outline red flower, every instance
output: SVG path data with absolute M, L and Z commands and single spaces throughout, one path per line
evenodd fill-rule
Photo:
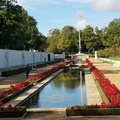
M 3 104 L 3 102 L 0 102 L 0 106 L 4 105 Z
M 81 106 L 77 105 L 76 106 L 77 108 L 81 108 Z
M 12 108 L 12 105 L 10 104 L 7 105 L 8 108 Z
M 20 105 L 16 105 L 15 108 L 20 108 L 21 106 Z

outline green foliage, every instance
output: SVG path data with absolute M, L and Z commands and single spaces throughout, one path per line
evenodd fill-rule
M 104 45 L 107 47 L 113 47 L 114 45 L 114 41 L 117 41 L 113 39 L 115 38 L 113 37 L 118 36 L 120 35 L 120 17 L 119 19 L 115 19 L 111 22 L 109 23 L 108 27 L 104 28 L 104 37 L 103 35 L 104 39 Z
M 120 48 L 107 48 L 103 50 L 99 50 L 97 53 L 99 58 L 100 57 L 115 57 L 116 55 L 116 57 L 120 56 Z
M 47 52 L 51 52 L 58 53 L 65 52 L 67 54 L 71 53 L 75 52 L 74 53 L 78 51 L 78 33 L 74 27 L 70 26 L 65 26 L 61 31 L 58 29 L 50 30 L 49 35 L 50 35 L 47 39 L 47 44 L 48 48 L 46 50 Z
M 107 59 L 113 60 L 120 61 L 120 57 L 112 57 L 110 58 Z
M 32 49 L 43 50 L 42 44 L 43 45 L 44 45 L 43 42 L 46 38 L 42 35 L 39 32 L 36 26 L 37 24 L 36 20 L 32 17 L 28 15 L 27 11 L 25 10 L 19 5 L 17 3 L 15 0 L 0 0 L 0 34 L 1 41 L 0 48 L 3 49 L 14 49 L 21 50 L 25 49 L 27 50 Z
M 25 67 L 21 67 L 23 68 L 16 68 L 11 70 L 7 70 L 2 72 L 2 76 L 6 77 L 20 73 L 21 73 L 25 71 Z
M 60 38 L 61 34 L 59 29 L 53 29 L 55 30 L 50 30 L 49 33 L 50 36 L 47 38 L 47 47 L 46 51 L 49 52 L 53 52 L 57 53 L 58 51 L 57 45 L 58 41 Z

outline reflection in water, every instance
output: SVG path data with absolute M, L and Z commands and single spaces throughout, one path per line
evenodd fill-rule
M 71 72 L 73 71 L 69 72 L 64 72 L 55 78 L 56 79 L 52 82 L 53 86 L 53 87 L 60 88 L 62 87 L 60 86 L 64 86 L 66 89 L 70 89 L 71 90 L 75 88 L 79 85 L 80 85 L 80 73 L 78 70 L 77 72 L 75 71 Z
M 80 104 L 78 105 L 86 104 L 86 97 L 85 84 L 84 86 L 85 81 L 83 78 L 82 82 L 83 80 L 82 84 L 83 84 L 81 87 L 80 83 L 80 71 L 73 71 L 69 72 L 64 72 L 59 75 L 43 89 L 27 102 L 25 105 L 30 108 L 50 108 L 67 107 L 69 105 L 75 105 Z M 81 88 L 82 88 L 83 93 L 83 98 L 81 98 Z M 81 99 L 85 101 L 82 104 Z

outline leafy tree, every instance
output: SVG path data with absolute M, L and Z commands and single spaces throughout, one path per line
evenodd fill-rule
M 76 29 L 74 27 L 70 26 L 64 26 L 62 30 L 61 31 L 62 36 L 65 36 L 69 39 L 71 39 L 71 36 L 75 33 Z
M 58 52 L 65 52 L 67 54 L 69 53 L 68 49 L 69 50 L 70 43 L 69 40 L 66 36 L 62 36 L 59 40 L 57 46 L 58 50 L 60 51 Z
M 53 29 L 55 30 L 50 30 L 49 33 L 50 36 L 47 38 L 47 44 L 48 48 L 45 50 L 48 52 L 53 52 L 57 53 L 58 51 L 57 44 L 61 36 L 60 30 L 58 29 Z
M 75 53 L 77 51 L 78 52 L 77 48 L 78 50 L 78 44 L 77 46 L 78 40 L 78 33 L 76 29 L 74 27 L 70 26 L 66 26 L 62 28 L 64 29 L 61 30 L 61 37 L 58 42 L 57 47 L 60 53 L 61 52 L 65 52 L 66 54 Z
M 120 34 L 120 17 L 119 19 L 115 19 L 111 22 L 109 23 L 108 27 L 104 28 L 104 34 L 105 32 L 104 37 L 104 43 L 105 47 L 113 47 L 114 45 L 114 38 L 115 36 L 119 36 Z
M 120 36 L 115 36 L 114 39 L 114 46 L 116 47 L 120 47 Z
M 21 15 L 20 15 L 22 12 L 22 7 L 16 4 L 16 1 L 12 0 L 11 1 L 7 0 L 2 0 L 0 6 L 0 26 L 1 24 L 0 30 L 0 34 L 2 43 L 0 47 L 3 48 L 9 48 L 11 49 L 15 47 L 14 43 L 16 43 L 15 39 L 17 38 L 17 35 L 19 31 L 17 30 L 20 30 L 20 26 L 19 23 L 21 20 Z M 16 45 L 16 46 L 18 45 L 18 41 Z M 19 42 L 20 44 L 21 42 L 21 41 Z
M 103 35 L 103 30 L 102 29 L 100 30 L 99 31 L 98 27 L 95 28 L 95 33 L 96 45 L 95 50 L 105 49 L 103 48 L 105 48 L 103 44 L 103 40 L 104 38 L 103 37 L 104 33 Z
M 47 39 L 42 33 L 38 33 L 38 34 L 35 40 L 33 45 L 33 49 L 40 51 L 43 51 L 44 53 L 46 46 L 46 39 Z
M 23 50 L 25 46 L 26 51 L 32 48 L 33 49 L 43 50 L 43 49 L 41 45 L 43 45 L 43 41 L 47 38 L 46 37 L 42 37 L 44 36 L 40 34 L 37 27 L 36 28 L 37 23 L 35 19 L 33 17 L 29 16 L 26 10 L 25 10 L 20 6 L 19 6 L 15 0 L 0 0 L 0 33 L 0 37 L 1 41 L 0 48 L 5 49 L 12 49 Z M 41 44 L 38 44 L 39 43 Z
M 85 44 L 88 51 L 88 52 L 92 51 L 90 52 L 94 51 L 96 45 L 95 40 L 96 40 L 95 37 L 94 31 L 92 27 L 90 25 L 86 26 L 86 27 L 82 32 L 82 38 L 81 38 L 83 42 L 84 40 L 84 44 Z

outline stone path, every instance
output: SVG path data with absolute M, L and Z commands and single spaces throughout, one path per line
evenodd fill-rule
M 85 70 L 85 82 L 86 88 L 87 100 L 87 104 L 90 105 L 94 105 L 95 104 L 100 105 L 102 101 L 102 99 L 99 92 L 98 91 L 97 87 L 93 78 L 91 74 L 90 75 L 90 70 L 86 69 Z
M 11 85 L 17 84 L 22 82 L 26 80 L 27 80 L 25 74 L 26 73 L 22 73 L 15 75 L 5 78 L 1 78 L 0 81 L 0 92 L 1 92 L 8 89 L 10 86 Z M 29 78 L 30 77 L 37 75 L 39 73 L 41 73 L 48 70 L 48 69 L 52 69 L 51 68 L 58 65 L 59 64 L 60 64 L 60 62 L 58 63 L 53 64 L 44 66 L 37 69 L 35 69 L 31 71 L 30 72 Z

